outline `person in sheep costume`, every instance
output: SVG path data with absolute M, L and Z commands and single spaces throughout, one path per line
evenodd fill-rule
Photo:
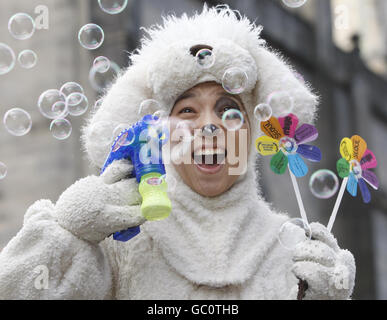
M 248 77 L 245 90 L 237 96 L 243 106 L 250 128 L 247 167 L 226 189 L 213 196 L 205 196 L 183 178 L 173 163 L 165 163 L 166 177 L 173 177 L 176 182 L 175 190 L 169 193 L 173 209 L 169 217 L 160 221 L 145 221 L 140 212 L 141 198 L 136 180 L 127 174 L 133 170 L 129 160 L 114 161 L 102 175 L 91 175 L 76 182 L 62 193 L 55 205 L 49 200 L 39 200 L 26 211 L 22 229 L 0 253 L 0 299 L 297 299 L 300 278 L 308 283 L 303 299 L 349 299 L 353 291 L 355 276 L 355 261 L 350 251 L 340 249 L 335 238 L 319 223 L 311 223 L 313 239 L 303 241 L 293 250 L 286 250 L 278 241 L 279 228 L 290 217 L 273 211 L 260 195 L 255 162 L 257 155 L 254 145 L 255 139 L 262 134 L 253 113 L 255 106 L 266 101 L 270 93 L 281 90 L 289 92 L 294 99 L 294 112 L 303 124 L 314 121 L 318 100 L 309 87 L 297 79 L 292 68 L 260 38 L 261 28 L 227 6 L 209 8 L 205 5 L 202 12 L 178 17 L 173 15 L 163 18 L 163 24 L 151 27 L 141 42 L 141 47 L 130 55 L 132 64 L 118 77 L 105 96 L 102 105 L 88 120 L 83 129 L 82 142 L 93 166 L 101 169 L 111 147 L 104 142 L 120 123 L 135 124 L 147 110 L 138 111 L 141 102 L 149 98 L 159 101 L 162 110 L 170 114 L 178 98 L 188 90 L 220 90 L 224 71 L 231 67 L 237 67 L 245 71 Z M 210 47 L 216 62 L 209 68 L 200 68 L 191 49 L 199 47 Z M 114 241 L 111 235 L 115 232 L 141 225 L 141 233 L 127 242 Z M 44 270 L 47 274 L 48 282 L 38 286 Z M 273 114 L 277 115 L 279 111 L 273 108 Z

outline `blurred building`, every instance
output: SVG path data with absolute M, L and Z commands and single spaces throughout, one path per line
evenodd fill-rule
M 335 171 L 335 163 L 339 157 L 338 146 L 342 137 L 358 134 L 364 137 L 379 160 L 379 167 L 376 172 L 381 181 L 381 191 L 371 193 L 374 201 L 369 205 L 363 205 L 360 197 L 354 199 L 346 193 L 333 231 L 341 246 L 353 252 L 357 265 L 357 278 L 354 299 L 387 298 L 387 204 L 384 187 L 387 183 L 387 175 L 382 169 L 387 152 L 383 147 L 387 138 L 386 74 L 387 6 L 385 0 L 336 0 L 328 1 L 310 0 L 301 8 L 289 9 L 278 0 L 237 0 L 224 1 L 264 27 L 263 36 L 273 48 L 281 50 L 307 82 L 311 83 L 321 97 L 321 103 L 317 125 L 320 135 L 316 144 L 322 149 L 324 157 L 321 163 L 308 165 L 311 173 L 323 167 Z M 139 27 L 161 22 L 161 16 L 173 12 L 177 14 L 201 10 L 203 2 L 198 0 L 130 0 L 127 9 L 119 15 L 111 16 L 101 11 L 96 0 L 5 0 L 0 4 L 0 42 L 8 43 L 17 53 L 23 49 L 33 49 L 39 56 L 38 66 L 28 71 L 17 66 L 8 74 L 0 76 L 0 114 L 13 107 L 25 108 L 32 115 L 33 125 L 31 132 L 24 137 L 13 137 L 0 125 L 0 161 L 8 165 L 8 176 L 0 182 L 0 250 L 21 227 L 25 211 L 36 199 L 47 198 L 55 202 L 60 194 L 76 180 L 92 172 L 80 149 L 79 128 L 87 114 L 81 117 L 68 117 L 74 128 L 69 139 L 61 141 L 52 138 L 49 129 L 50 121 L 42 117 L 37 110 L 36 103 L 40 94 L 49 88 L 58 88 L 67 81 L 78 81 L 85 89 L 91 108 L 100 93 L 92 89 L 88 80 L 89 69 L 95 57 L 103 54 L 123 68 L 129 64 L 127 53 L 135 49 L 142 32 Z M 263 159 L 260 164 L 264 194 L 274 207 L 295 217 L 299 215 L 289 176 L 275 176 L 268 169 L 268 159 Z M 21 11 L 33 15 L 36 5 L 46 5 L 49 10 L 49 30 L 38 30 L 30 40 L 18 41 L 12 38 L 7 31 L 7 21 L 13 14 Z M 300 187 L 310 221 L 328 222 L 335 199 L 321 200 L 314 198 L 308 187 L 309 176 L 299 180 Z M 89 22 L 98 23 L 105 31 L 105 41 L 102 47 L 94 51 L 87 51 L 78 44 L 77 35 L 79 28 Z M 357 16 L 368 11 L 367 19 Z M 221 3 L 216 1 L 206 1 L 210 4 Z

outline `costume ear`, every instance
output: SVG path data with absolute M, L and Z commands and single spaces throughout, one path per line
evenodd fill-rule
M 139 107 L 142 101 L 151 98 L 151 91 L 146 85 L 147 81 L 146 76 L 147 67 L 143 64 L 131 65 L 124 73 L 119 76 L 103 98 L 103 102 L 99 109 L 92 114 L 82 129 L 82 140 L 83 146 L 92 164 L 100 168 L 102 167 L 110 151 L 111 145 L 113 141 L 113 133 L 119 125 L 124 124 L 131 125 L 138 121 L 142 115 L 139 114 Z
M 308 85 L 296 77 L 296 74 L 291 66 L 287 64 L 279 54 L 272 52 L 267 48 L 258 48 L 253 54 L 258 70 L 258 81 L 254 91 L 254 97 L 256 104 L 267 102 L 270 95 L 276 92 L 281 92 L 275 96 L 278 97 L 272 105 L 273 116 L 280 116 L 281 111 L 277 106 L 289 103 L 289 95 L 294 102 L 294 106 L 291 112 L 297 115 L 301 123 L 312 123 L 315 119 L 318 102 L 318 97 L 312 93 Z

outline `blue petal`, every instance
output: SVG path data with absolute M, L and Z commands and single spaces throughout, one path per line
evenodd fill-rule
M 289 165 L 290 169 L 295 176 L 298 177 L 302 177 L 306 175 L 308 171 L 308 168 L 303 160 L 300 156 L 299 154 L 289 154 L 288 157 Z
M 358 182 L 359 184 L 359 186 L 363 200 L 364 203 L 369 203 L 371 200 L 371 196 L 368 188 L 364 180 L 365 179 L 359 178 Z
M 356 178 L 352 172 L 351 172 L 349 176 L 349 178 L 347 184 L 347 191 L 354 197 L 358 196 L 357 195 L 357 186 L 358 182 Z
M 302 145 L 298 145 L 297 153 L 298 153 L 308 160 L 310 161 L 317 162 L 321 161 L 322 156 L 321 152 L 319 148 L 315 146 L 304 144 L 300 144 Z

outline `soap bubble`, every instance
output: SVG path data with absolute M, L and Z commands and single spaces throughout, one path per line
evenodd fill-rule
M 78 35 L 78 39 L 82 47 L 89 50 L 94 50 L 100 47 L 102 44 L 104 40 L 104 32 L 102 28 L 95 24 L 91 23 L 83 26 L 79 31 Z
M 145 99 L 147 100 L 142 101 L 139 108 L 138 114 L 140 115 L 144 115 L 153 114 L 159 110 L 161 110 L 161 106 L 159 102 L 157 100 L 153 99 Z
M 122 124 L 115 128 L 113 135 L 114 139 L 113 140 L 113 144 L 114 146 L 112 150 L 113 152 L 118 150 L 119 148 L 123 146 L 127 146 L 133 143 L 135 139 L 135 133 L 134 129 L 127 124 Z M 122 130 L 127 130 L 122 135 L 120 134 L 124 131 Z
M 234 131 L 239 130 L 242 126 L 244 122 L 244 118 L 242 113 L 237 109 L 229 109 L 223 114 L 222 118 L 222 122 L 224 126 L 227 130 Z
M 98 92 L 103 92 L 106 88 L 110 86 L 111 84 L 117 77 L 120 72 L 120 67 L 114 62 L 110 60 L 110 64 L 109 69 L 105 72 L 102 73 L 98 71 L 98 69 L 94 67 L 90 68 L 89 77 L 89 81 L 93 89 L 97 91 Z
M 3 43 L 0 43 L 0 75 L 6 74 L 7 73 L 12 70 L 15 64 L 16 57 L 12 49 L 7 45 Z
M 267 104 L 269 104 L 272 109 L 274 114 L 278 117 L 286 116 L 287 115 L 293 111 L 294 105 L 294 98 L 286 91 L 277 91 L 270 94 L 267 99 Z
M 112 141 L 114 141 L 122 132 L 123 131 L 129 128 L 130 126 L 130 125 L 126 123 L 122 123 L 118 125 L 114 128 L 112 135 Z
M 297 8 L 302 6 L 308 1 L 306 0 L 282 0 L 283 3 L 287 6 L 291 8 Z
M 65 85 L 64 83 L 60 89 L 60 93 L 67 97 L 73 93 L 77 93 L 84 94 L 84 91 L 81 85 L 75 82 L 66 82 Z M 79 96 L 73 96 L 73 99 L 80 98 Z M 70 102 L 72 103 L 76 103 L 78 101 L 74 100 Z
M 87 111 L 88 107 L 88 100 L 86 96 L 80 93 L 76 92 L 75 92 L 66 97 L 66 107 L 69 114 L 73 116 L 79 116 L 83 114 Z
M 18 61 L 21 67 L 25 68 L 26 69 L 30 69 L 34 67 L 37 63 L 37 56 L 35 52 L 31 50 L 24 50 L 20 52 L 18 56 Z
M 222 87 L 223 85 L 224 90 L 232 94 L 239 94 L 243 92 L 246 88 L 246 86 L 248 81 L 248 77 L 245 71 L 237 67 L 234 67 L 227 69 L 223 75 L 222 80 Z
M 170 193 L 174 193 L 176 188 L 177 182 L 177 181 L 172 175 L 168 175 L 164 174 L 165 175 L 162 175 L 158 178 L 162 181 L 159 183 L 162 183 L 163 179 L 167 184 L 167 192 Z
M 60 118 L 61 119 L 56 119 L 51 122 L 50 126 L 50 130 L 54 138 L 58 139 L 59 140 L 64 140 L 68 138 L 71 135 L 72 129 L 71 123 L 66 119 Z
M 270 105 L 263 103 L 258 105 L 257 105 L 254 110 L 254 114 L 255 118 L 259 121 L 266 121 L 270 119 L 272 115 L 272 110 L 270 106 Z
M 215 61 L 215 56 L 211 49 L 202 49 L 198 51 L 196 55 L 197 62 L 199 66 L 205 69 L 209 68 L 213 66 Z
M 23 109 L 19 108 L 14 108 L 7 111 L 4 116 L 3 121 L 5 127 L 7 131 L 11 134 L 15 136 L 22 136 L 28 133 L 32 126 L 32 122 L 30 114 Z
M 93 110 L 98 110 L 101 106 L 103 102 L 103 101 L 102 97 L 101 99 L 97 100 L 94 105 L 93 108 Z
M 54 103 L 52 107 L 52 112 L 56 114 L 60 114 L 60 118 L 65 118 L 68 114 L 68 110 L 64 101 L 58 101 Z
M 15 38 L 19 40 L 24 40 L 28 39 L 34 34 L 35 30 L 35 23 L 33 19 L 27 14 L 23 13 L 17 13 L 10 18 L 8 24 L 8 29 L 11 35 Z
M 127 0 L 98 0 L 99 5 L 102 10 L 107 13 L 112 15 L 121 13 L 127 6 L 128 2 Z
M 339 187 L 339 181 L 335 173 L 330 170 L 324 169 L 314 172 L 311 176 L 309 182 L 309 186 L 312 193 L 315 197 L 322 199 L 327 199 L 332 197 L 337 191 Z
M 310 226 L 307 222 L 302 219 L 298 218 L 293 218 L 283 223 L 279 230 L 278 237 L 279 242 L 281 246 L 288 250 L 293 250 L 296 246 L 298 244 L 304 241 L 312 238 L 312 231 Z
M 39 110 L 43 116 L 50 119 L 54 119 L 58 118 L 63 117 L 66 112 L 65 104 L 55 104 L 58 102 L 66 102 L 66 97 L 59 90 L 55 89 L 49 89 L 41 94 L 38 100 L 38 106 Z
M 5 178 L 7 174 L 7 167 L 4 163 L 0 162 L 0 180 Z
M 96 68 L 97 72 L 103 73 L 108 71 L 110 67 L 110 60 L 107 58 L 103 56 L 96 57 L 93 63 L 93 67 Z

